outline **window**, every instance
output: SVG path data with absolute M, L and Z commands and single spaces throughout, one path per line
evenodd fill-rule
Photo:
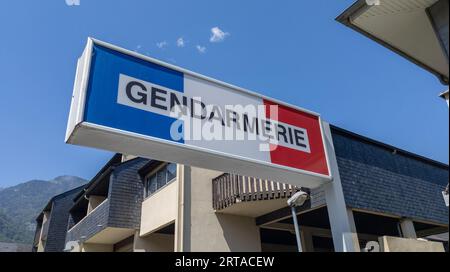
M 169 163 L 158 169 L 157 171 L 153 172 L 145 178 L 145 197 L 147 197 L 153 194 L 158 190 L 162 188 L 171 182 L 176 178 L 177 171 L 176 169 L 177 165 L 172 163 Z

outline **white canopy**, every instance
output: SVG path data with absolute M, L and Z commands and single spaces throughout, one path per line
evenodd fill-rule
M 438 76 L 443 83 L 448 85 L 449 72 L 448 51 L 448 0 L 443 1 L 433 0 L 385 0 L 373 1 L 359 0 L 338 17 L 337 20 L 396 52 L 429 71 Z M 435 9 L 438 13 L 443 12 L 442 5 L 447 6 L 446 15 L 438 16 L 444 18 L 439 22 L 433 21 L 433 17 L 429 8 L 436 4 L 441 5 Z

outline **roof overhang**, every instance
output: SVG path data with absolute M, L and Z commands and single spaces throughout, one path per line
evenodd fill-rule
M 85 186 L 84 190 L 82 190 L 75 196 L 74 201 L 77 201 L 81 196 L 85 195 L 88 190 L 94 185 L 96 185 L 93 183 L 97 183 L 103 178 L 107 175 L 111 173 L 112 169 L 113 171 L 115 166 L 121 163 L 122 154 L 116 153 L 102 168 L 91 181 L 87 184 Z
M 336 20 L 368 37 L 380 44 L 397 53 L 423 68 L 436 75 L 440 79 L 443 84 L 448 85 L 449 73 L 449 65 L 447 52 L 444 45 L 439 36 L 430 16 L 429 8 L 438 2 L 438 0 L 380 0 L 379 5 L 371 4 L 377 1 L 359 0 L 336 18 Z

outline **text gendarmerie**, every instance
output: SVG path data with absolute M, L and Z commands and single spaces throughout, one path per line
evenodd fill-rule
M 224 127 L 231 127 L 249 134 L 253 134 L 260 135 L 266 138 L 290 145 L 297 146 L 303 148 L 309 148 L 307 132 L 305 129 L 297 127 L 280 122 L 274 121 L 264 118 L 259 118 L 257 114 L 250 114 L 242 110 L 239 112 L 231 107 L 223 109 L 216 105 L 207 105 L 199 99 L 189 97 L 182 93 L 157 87 L 145 85 L 138 81 L 131 80 L 126 85 L 125 93 L 127 97 L 131 102 L 151 108 L 160 112 L 164 112 L 166 116 L 173 116 L 174 111 L 181 115 L 202 120 L 206 120 L 212 122 L 218 122 Z

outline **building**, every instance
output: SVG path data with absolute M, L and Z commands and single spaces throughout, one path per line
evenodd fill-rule
M 447 91 L 442 93 L 448 104 L 449 64 L 449 0 L 418 0 L 410 1 L 388 0 L 359 0 L 337 17 L 338 21 L 407 59 L 438 77 L 442 84 L 447 85 Z
M 81 191 L 83 191 L 84 186 L 82 186 L 52 197 L 39 215 L 36 220 L 36 228 L 34 241 L 32 251 L 37 252 L 61 252 L 65 247 L 65 239 L 68 225 L 69 211 L 73 204 L 73 198 Z
M 96 252 L 144 252 L 249 251 L 263 252 L 296 251 L 296 244 L 292 216 L 286 201 L 298 189 L 287 182 L 263 180 L 205 169 L 116 154 L 82 190 L 78 189 L 71 192 L 72 206 L 59 215 L 68 222 L 65 236 L 67 251 Z M 336 207 L 327 204 L 325 196 L 328 188 L 324 186 L 309 191 L 310 199 L 297 211 L 304 251 L 364 251 L 368 241 L 376 241 L 383 251 L 409 250 L 430 251 L 444 251 L 442 238 L 436 239 L 436 235 L 448 232 L 448 211 L 441 193 L 448 185 L 448 165 L 434 161 L 330 125 L 329 130 L 335 152 L 331 157 L 335 175 L 333 185 L 345 208 L 345 217 L 335 213 Z M 50 227 L 47 233 L 47 248 L 50 240 L 60 235 Z M 342 250 L 342 235 L 349 238 L 351 250 Z M 350 226 L 349 232 L 342 233 L 340 229 L 344 223 Z
M 173 116 L 167 113 L 170 107 L 150 102 L 153 96 L 146 95 L 150 89 L 166 95 L 157 99 L 167 102 L 167 97 L 173 97 L 171 104 L 182 99 L 167 95 L 170 91 L 160 90 L 150 84 L 162 85 L 171 90 L 184 90 L 184 79 L 199 76 L 180 68 L 162 66 L 148 58 L 93 39 L 89 40 L 78 66 L 66 140 L 69 143 L 181 162 L 185 165 L 119 154 L 114 156 L 83 189 L 73 194 L 61 221 L 66 223 L 64 239 L 66 252 L 192 252 L 201 251 L 262 252 L 297 251 L 293 219 L 300 224 L 300 242 L 304 251 L 324 252 L 329 251 L 444 251 L 448 229 L 448 210 L 443 193 L 448 185 L 448 165 L 431 160 L 328 124 L 313 114 L 317 134 L 324 152 L 310 152 L 309 143 L 302 146 L 312 165 L 327 166 L 326 177 L 290 172 L 286 169 L 260 167 L 257 163 L 234 156 L 221 160 L 220 153 L 202 153 L 200 148 L 189 153 L 184 153 L 174 145 L 139 137 L 135 134 L 148 136 L 162 140 L 174 139 L 168 135 L 173 127 Z M 449 1 L 427 0 L 415 0 L 413 4 L 402 1 L 367 1 L 357 2 L 340 16 L 338 20 L 400 54 L 439 77 L 443 84 L 448 84 L 448 30 L 445 24 L 449 17 L 440 11 Z M 308 193 L 309 199 L 292 214 L 286 200 L 299 190 Z M 118 96 L 112 92 L 105 92 L 104 84 L 112 78 L 119 78 Z M 289 166 L 293 157 L 302 162 L 298 153 L 285 153 L 283 166 Z M 124 74 L 135 72 L 152 75 L 141 82 Z M 265 98 L 234 89 L 256 98 L 248 103 L 258 105 L 265 104 Z M 207 86 L 212 82 L 221 86 L 229 86 L 224 83 L 198 77 Z M 168 126 L 164 133 L 155 133 L 154 124 Z M 53 232 L 48 230 L 45 238 L 46 244 L 36 247 L 46 249 Z M 140 88 L 141 98 L 131 96 L 133 86 Z M 290 109 L 284 109 L 290 119 L 297 120 L 302 114 L 291 115 Z M 142 106 L 148 104 L 165 112 L 154 112 Z M 134 120 L 147 120 L 146 124 L 131 123 L 129 115 Z M 48 220 L 45 211 L 42 216 L 42 229 Z M 258 178 L 237 175 L 234 171 L 260 177 Z M 117 90 L 116 82 L 111 81 L 109 90 Z M 214 151 L 226 152 L 223 142 L 215 142 L 223 148 Z M 164 82 L 152 82 L 153 78 L 164 78 Z M 201 168 L 188 165 L 194 165 L 218 169 L 222 171 Z M 118 63 L 115 70 L 108 69 L 112 63 Z M 301 184 L 310 188 L 299 188 L 290 184 Z M 237 95 L 233 99 L 237 101 L 245 97 Z M 245 142 L 238 150 L 243 150 L 249 142 Z M 192 92 L 198 88 L 188 84 Z M 183 95 L 182 100 L 188 102 L 188 96 Z M 238 124 L 236 111 L 234 123 Z M 270 157 L 266 162 L 274 163 Z M 148 65 L 141 65 L 143 59 Z M 105 61 L 110 58 L 117 62 Z

